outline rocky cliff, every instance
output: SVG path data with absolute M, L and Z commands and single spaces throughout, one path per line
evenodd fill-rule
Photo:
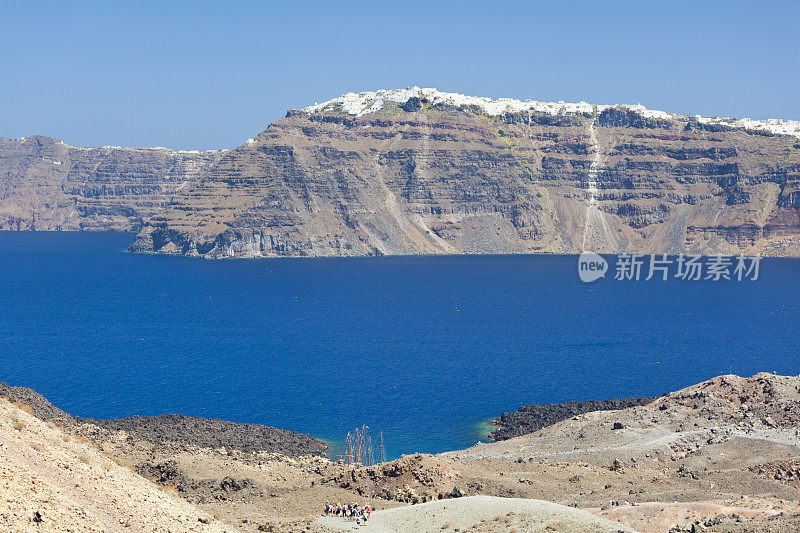
M 247 256 L 314 256 L 465 253 L 571 253 L 589 249 L 602 252 L 703 253 L 759 253 L 767 255 L 800 255 L 800 122 L 713 119 L 651 111 L 639 106 L 603 106 L 478 98 L 415 88 L 348 95 L 301 110 L 294 110 L 242 146 L 226 154 L 192 186 L 181 190 L 166 209 L 146 222 L 133 245 L 133 251 L 198 255 L 211 258 Z
M 92 148 L 74 147 L 44 135 L 20 139 L 0 139 L 0 230 L 95 230 L 138 231 L 147 219 L 163 208 L 173 195 L 189 184 L 218 160 L 222 152 L 179 151 L 160 148 L 126 148 L 112 147 Z

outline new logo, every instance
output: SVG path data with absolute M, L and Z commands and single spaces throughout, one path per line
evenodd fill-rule
M 580 254 L 578 264 L 578 273 L 581 281 L 589 283 L 606 276 L 605 275 L 608 269 L 608 263 L 603 257 L 593 252 L 586 251 Z

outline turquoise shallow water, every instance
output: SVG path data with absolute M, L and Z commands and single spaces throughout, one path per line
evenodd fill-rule
M 746 375 L 765 370 L 798 375 L 800 260 L 766 259 L 756 282 L 617 282 L 607 279 L 584 285 L 577 277 L 575 256 L 480 256 L 208 261 L 190 258 L 136 255 L 121 251 L 133 240 L 129 234 L 0 233 L 0 380 L 34 388 L 70 413 L 97 418 L 173 412 L 282 426 L 340 442 L 351 428 L 365 424 L 384 433 L 390 457 L 415 451 L 436 452 L 470 446 L 478 439 L 477 423 L 527 403 L 660 394 L 730 371 Z

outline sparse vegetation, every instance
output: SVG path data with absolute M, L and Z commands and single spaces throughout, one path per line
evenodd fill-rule
M 174 494 L 177 495 L 179 494 L 178 490 L 173 486 L 168 484 L 159 484 L 159 488 L 163 490 L 165 492 L 169 492 Z
M 125 467 L 129 467 L 128 463 L 127 463 L 123 460 L 115 456 L 108 454 L 108 456 L 113 462 L 119 466 Z

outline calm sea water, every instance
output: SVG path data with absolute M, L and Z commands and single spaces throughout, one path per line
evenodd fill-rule
M 417 451 L 435 452 L 466 447 L 479 439 L 478 423 L 524 404 L 660 394 L 730 371 L 747 375 L 761 371 L 798 374 L 800 260 L 766 259 L 756 282 L 579 282 L 575 256 L 476 256 L 212 261 L 125 253 L 131 234 L 0 232 L 0 381 L 34 388 L 69 413 L 97 418 L 178 413 L 265 424 L 341 441 L 348 430 L 367 423 L 373 433 L 383 430 L 390 456 Z

